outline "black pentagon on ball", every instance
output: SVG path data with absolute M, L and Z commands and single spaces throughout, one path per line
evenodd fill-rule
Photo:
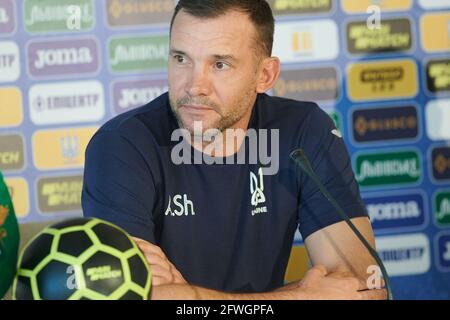
M 18 276 L 17 278 L 17 282 L 15 288 L 15 299 L 20 300 L 33 300 L 33 295 L 31 287 L 31 279 L 28 277 L 22 276 Z
M 149 276 L 148 270 L 145 265 L 144 262 L 139 255 L 138 256 L 137 254 L 132 257 L 128 259 L 132 281 L 137 284 L 143 288 L 145 288 Z
M 119 300 L 143 300 L 143 297 L 133 291 L 129 290 L 131 291 L 127 291 Z
M 102 251 L 98 251 L 92 256 L 82 265 L 86 286 L 86 287 L 107 297 L 120 287 L 124 282 L 124 276 L 121 261 L 116 257 Z
M 58 252 L 64 253 L 72 256 L 77 257 L 90 248 L 93 244 L 93 243 L 87 234 L 83 231 L 76 231 L 72 232 L 61 234 L 59 241 L 58 246 Z
M 74 272 L 70 271 L 74 269 L 71 265 L 55 260 L 51 260 L 36 276 L 40 298 L 44 300 L 67 300 L 77 289 L 75 276 Z
M 51 249 L 53 238 L 52 234 L 42 233 L 30 243 L 23 253 L 22 259 L 20 267 L 23 269 L 33 270 L 40 262 L 48 256 L 51 251 Z
M 95 233 L 101 243 L 112 247 L 120 251 L 125 252 L 128 250 L 133 248 L 133 244 L 126 234 L 117 228 L 101 222 L 93 227 L 92 229 Z
M 51 226 L 51 228 L 59 230 L 66 228 L 78 226 L 83 226 L 89 222 L 92 221 L 92 218 L 75 218 L 67 220 L 55 224 Z

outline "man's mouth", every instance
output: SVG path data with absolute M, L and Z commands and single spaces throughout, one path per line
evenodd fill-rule
M 197 105 L 192 104 L 188 105 L 182 105 L 181 108 L 184 108 L 188 110 L 197 111 L 207 111 L 212 110 L 214 109 L 210 107 L 205 105 Z

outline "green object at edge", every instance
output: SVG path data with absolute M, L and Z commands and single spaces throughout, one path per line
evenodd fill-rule
M 16 273 L 18 254 L 20 237 L 19 234 L 19 228 L 9 192 L 0 171 L 0 299 L 6 294 L 12 283 Z

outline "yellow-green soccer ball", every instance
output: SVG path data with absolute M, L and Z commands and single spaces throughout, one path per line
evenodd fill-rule
M 86 218 L 75 218 L 47 227 L 34 238 L 25 248 L 20 258 L 18 271 L 13 286 L 13 298 L 31 300 L 78 300 L 82 299 L 101 300 L 106 300 L 148 299 L 151 286 L 151 273 L 143 255 L 135 243 L 125 231 L 110 223 L 98 219 Z

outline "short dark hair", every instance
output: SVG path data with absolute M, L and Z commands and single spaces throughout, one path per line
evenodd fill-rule
M 264 0 L 180 0 L 175 8 L 170 27 L 170 31 L 172 31 L 172 27 L 175 19 L 180 10 L 182 9 L 192 16 L 200 18 L 214 18 L 224 14 L 230 10 L 236 10 L 247 14 L 254 25 L 257 33 L 257 37 L 256 41 L 258 49 L 264 54 L 271 56 L 273 47 L 274 29 L 274 17 L 271 9 L 268 3 Z

